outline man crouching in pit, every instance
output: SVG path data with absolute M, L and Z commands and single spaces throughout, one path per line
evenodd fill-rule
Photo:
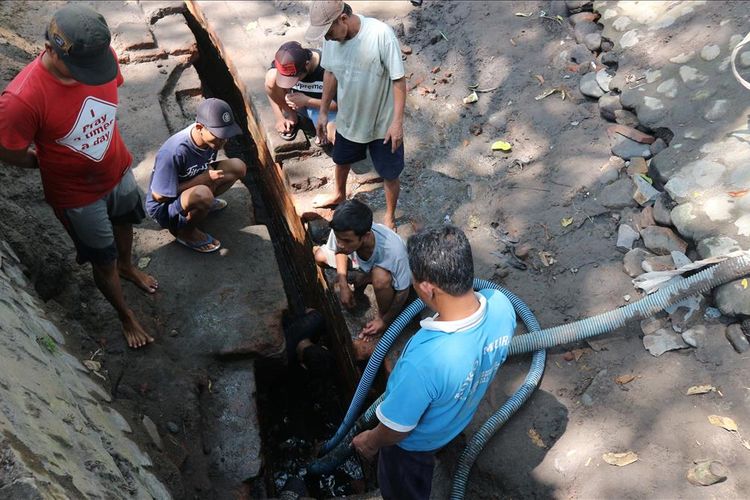
M 378 454 L 378 482 L 384 499 L 427 499 L 430 495 L 435 453 L 460 433 L 472 419 L 481 400 L 500 365 L 504 362 L 516 324 L 516 317 L 511 303 L 501 292 L 494 290 L 473 291 L 473 262 L 471 249 L 465 234 L 455 226 L 448 225 L 416 234 L 408 240 L 408 254 L 413 277 L 413 288 L 428 307 L 437 312 L 433 317 L 421 321 L 421 328 L 407 343 L 388 380 L 384 400 L 375 411 L 379 421 L 375 429 L 363 432 L 354 438 L 352 445 L 362 457 L 369 459 Z
M 407 299 L 411 282 L 411 272 L 409 268 L 406 246 L 400 236 L 382 224 L 373 224 L 373 215 L 371 209 L 365 204 L 355 199 L 350 199 L 336 207 L 330 226 L 332 230 L 325 246 L 313 248 L 316 262 L 319 266 L 328 266 L 336 268 L 340 302 L 347 308 L 354 308 L 355 299 L 348 280 L 348 271 L 350 263 L 358 279 L 354 280 L 355 289 L 362 289 L 368 284 L 372 283 L 378 308 L 377 315 L 374 320 L 369 321 L 359 333 L 358 338 L 368 341 L 380 337 L 402 309 Z

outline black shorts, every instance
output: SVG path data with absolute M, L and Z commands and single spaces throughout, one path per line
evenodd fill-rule
M 396 445 L 381 448 L 379 452 L 378 465 L 378 481 L 382 496 L 384 500 L 396 499 L 401 500 L 429 499 L 435 462 L 435 451 L 422 452 L 405 450 Z
M 365 159 L 367 150 L 369 149 L 371 159 L 376 170 L 379 176 L 386 180 L 392 180 L 397 179 L 404 168 L 404 149 L 403 142 L 398 148 L 395 153 L 391 151 L 391 142 L 383 144 L 383 139 L 377 139 L 368 143 L 359 143 L 348 140 L 337 131 L 336 138 L 332 153 L 333 161 L 338 165 L 348 165 Z

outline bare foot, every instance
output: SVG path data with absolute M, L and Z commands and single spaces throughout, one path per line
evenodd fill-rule
M 391 215 L 385 215 L 383 224 L 394 231 L 398 231 L 395 223 L 395 217 Z
M 118 269 L 120 277 L 133 283 L 143 290 L 150 294 L 152 294 L 156 292 L 159 286 L 158 281 L 152 276 L 141 271 L 136 267 L 131 262 L 129 266 L 125 263 L 121 265 L 118 262 Z
M 150 343 L 154 342 L 154 338 L 149 335 L 141 326 L 136 319 L 132 311 L 128 311 L 128 315 L 122 319 L 123 332 L 129 347 L 136 349 L 144 346 Z
M 312 204 L 313 208 L 324 208 L 333 207 L 345 201 L 345 197 L 341 196 L 337 194 L 331 195 L 319 195 L 314 198 Z

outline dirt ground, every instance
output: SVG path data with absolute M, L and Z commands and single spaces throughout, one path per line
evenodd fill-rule
M 413 52 L 405 58 L 410 89 L 406 119 L 407 164 L 398 215 L 402 233 L 408 234 L 410 222 L 421 225 L 449 219 L 466 231 L 473 245 L 477 277 L 498 281 L 527 302 L 545 328 L 614 309 L 640 296 L 622 269 L 622 255 L 615 246 L 619 218 L 629 216 L 636 207 L 614 210 L 603 207 L 599 196 L 611 151 L 596 102 L 578 93 L 579 75 L 560 54 L 574 45 L 568 26 L 553 17 L 565 13 L 563 3 L 535 2 L 427 2 L 407 15 L 386 19 Z M 750 425 L 750 389 L 746 381 L 746 356 L 737 355 L 725 339 L 721 322 L 708 324 L 707 343 L 701 348 L 669 352 L 656 359 L 644 349 L 637 324 L 591 342 L 551 349 L 542 385 L 529 402 L 491 442 L 472 471 L 468 498 L 743 498 L 749 490 L 750 451 L 742 447 L 739 436 L 708 424 L 708 414 L 731 416 L 742 430 Z M 38 174 L 4 166 L 0 171 L 0 235 L 8 240 L 28 267 L 36 289 L 72 331 L 80 332 L 73 347 L 84 357 L 98 350 L 108 367 L 116 403 L 132 415 L 150 412 L 198 426 L 194 416 L 185 415 L 186 399 L 197 398 L 194 382 L 206 373 L 193 373 L 195 357 L 169 335 L 174 319 L 189 314 L 180 295 L 165 293 L 150 299 L 126 286 L 127 297 L 157 336 L 157 344 L 141 352 L 130 352 L 123 343 L 116 318 L 93 284 L 88 267 L 76 267 L 71 244 L 42 197 Z M 18 36 L 26 43 L 0 44 L 0 77 L 3 85 L 36 54 L 41 42 L 39 27 L 17 22 L 48 11 L 35 2 L 2 2 L 0 28 L 4 36 Z M 526 374 L 528 359 L 511 359 L 501 370 L 470 428 L 440 453 L 435 497 L 446 497 L 453 464 L 472 431 L 511 394 Z M 182 442 L 156 470 L 178 498 L 205 498 L 208 485 L 198 484 L 196 471 L 177 466 Z M 701 490 L 684 479 L 694 460 L 719 459 L 730 469 L 728 481 Z M 640 460 L 621 469 L 604 463 L 602 453 L 634 451 Z M 155 246 L 159 231 L 138 230 L 135 251 Z M 685 396 L 687 387 L 710 383 L 720 390 L 699 396 Z M 490 145 L 500 139 L 513 144 L 510 153 L 491 152 Z M 563 101 L 560 92 L 537 100 L 542 91 L 562 85 L 570 92 Z M 476 84 L 479 100 L 469 106 L 460 102 Z M 513 15 L 546 10 L 553 19 Z M 383 191 L 362 195 L 377 206 Z M 614 381 L 625 374 L 634 376 L 627 384 Z M 234 227 L 220 220 L 215 225 L 223 231 Z M 170 273 L 165 264 L 153 272 Z M 510 255 L 513 246 L 523 265 Z M 170 379 L 179 381 L 164 390 Z M 278 5 L 296 8 L 290 1 Z

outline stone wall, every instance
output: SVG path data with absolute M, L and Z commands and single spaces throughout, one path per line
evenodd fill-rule
M 152 460 L 127 436 L 132 431 L 124 418 L 106 404 L 111 396 L 92 378 L 96 375 L 65 350 L 65 335 L 49 320 L 41 302 L 26 279 L 20 261 L 6 241 L 0 240 L 0 361 L 0 498 L 171 498 L 169 492 L 148 470 Z M 96 371 L 95 361 L 90 367 Z

